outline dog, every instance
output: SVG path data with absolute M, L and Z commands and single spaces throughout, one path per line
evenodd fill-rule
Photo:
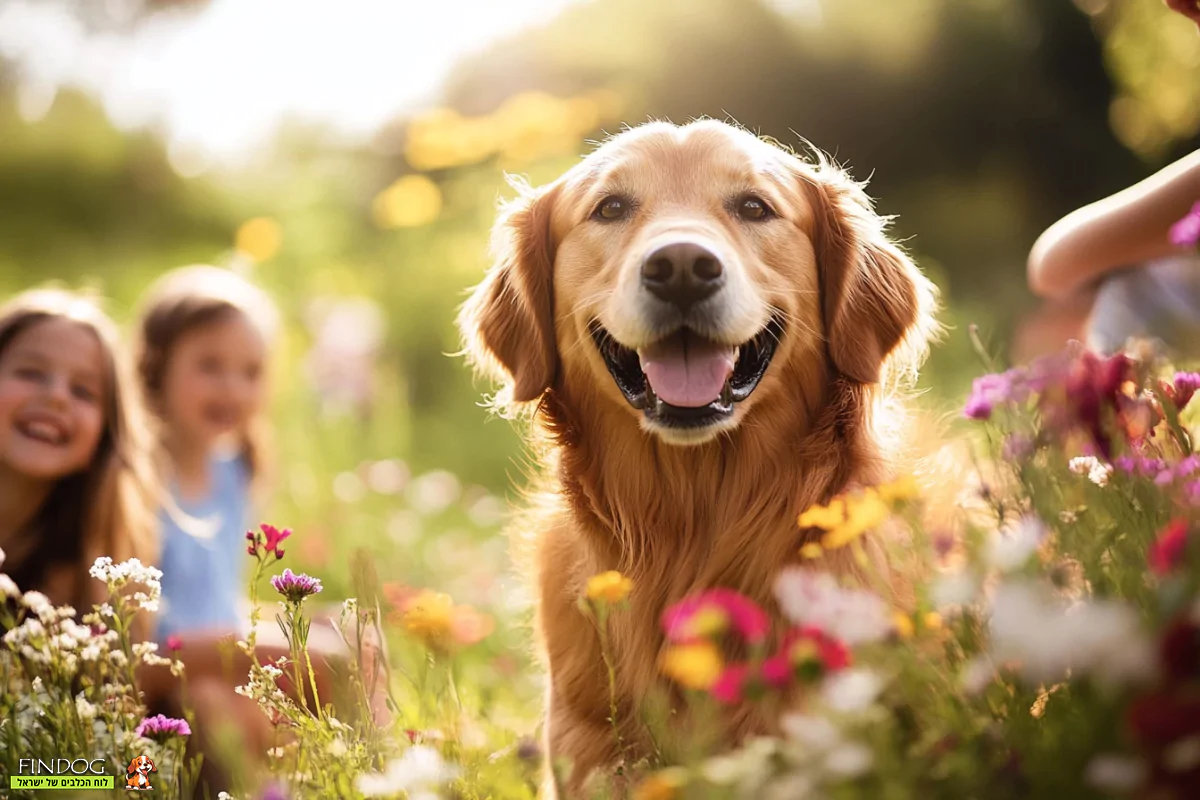
M 149 779 L 148 775 L 158 771 L 152 759 L 144 754 L 133 759 L 127 767 L 126 790 L 149 790 L 153 788 Z
M 495 262 L 459 311 L 465 354 L 476 369 L 503 384 L 493 403 L 503 412 L 533 411 L 530 444 L 541 470 L 517 529 L 516 556 L 529 558 L 536 592 L 537 626 L 548 674 L 545 733 L 548 764 L 565 759 L 572 767 L 566 789 L 573 797 L 596 768 L 652 751 L 638 708 L 651 692 L 663 690 L 657 666 L 665 644 L 658 623 L 665 607 L 692 592 L 719 586 L 740 590 L 778 616 L 771 589 L 780 567 L 795 562 L 808 534 L 797 527 L 798 514 L 856 484 L 874 484 L 889 477 L 888 399 L 916 371 L 936 331 L 937 289 L 893 241 L 861 185 L 821 154 L 808 161 L 729 123 L 703 119 L 683 126 L 658 121 L 624 130 L 553 182 L 537 189 L 516 182 L 520 195 L 500 210 L 494 230 Z M 577 606 L 589 576 L 616 569 L 633 581 L 630 610 L 608 619 L 619 726 L 629 751 L 619 754 L 610 719 L 609 686 L 596 631 Z M 729 741 L 774 728 L 769 714 L 746 705 L 728 714 Z M 831 550 L 821 566 L 849 574 L 856 569 L 850 558 Z

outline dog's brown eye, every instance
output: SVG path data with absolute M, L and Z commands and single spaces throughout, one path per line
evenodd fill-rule
M 754 196 L 748 196 L 738 201 L 737 210 L 738 215 L 744 219 L 751 220 L 761 220 L 768 216 L 769 210 L 764 201 Z
M 609 197 L 602 201 L 596 210 L 594 216 L 607 221 L 616 221 L 622 219 L 628 214 L 630 206 L 628 201 L 619 197 Z

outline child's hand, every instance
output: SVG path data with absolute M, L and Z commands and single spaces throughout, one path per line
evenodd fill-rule
M 1165 0 L 1166 4 L 1170 9 L 1179 13 L 1195 22 L 1200 26 L 1200 0 Z

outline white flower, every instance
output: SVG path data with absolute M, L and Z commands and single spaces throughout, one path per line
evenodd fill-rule
M 0 574 L 0 596 L 8 598 L 16 598 L 20 596 L 20 590 L 13 580 L 6 574 Z
M 401 758 L 391 761 L 383 773 L 362 774 L 357 780 L 357 789 L 365 795 L 372 797 L 393 795 L 406 791 L 410 798 L 424 796 L 435 797 L 432 791 L 438 786 L 453 779 L 457 774 L 457 768 L 444 762 L 436 749 L 423 745 L 416 745 L 407 749 Z
M 125 653 L 121 650 L 111 650 L 108 655 L 112 664 L 118 667 L 125 667 L 128 663 L 128 659 Z
M 803 800 L 803 798 L 813 797 L 816 787 L 814 777 L 802 772 L 793 772 L 773 781 L 765 788 L 764 796 L 765 800 Z
M 40 676 L 35 676 L 31 684 L 32 691 L 36 694 L 46 694 L 42 679 Z
M 825 751 L 831 749 L 841 741 L 840 732 L 828 718 L 800 713 L 788 713 L 780 721 L 780 727 L 786 737 L 802 745 L 806 751 Z
M 1141 680 L 1150 676 L 1154 668 L 1154 649 L 1134 610 L 1128 606 L 1114 601 L 1096 600 L 1082 602 L 1069 609 L 1047 599 L 1040 588 L 1026 581 L 999 586 L 993 600 L 990 626 L 993 654 L 995 661 L 1018 661 L 1022 674 L 1031 681 L 1049 682 L 1061 678 L 1067 669 L 1093 672 L 1100 680 L 1115 684 Z
M 989 564 L 1003 572 L 1009 572 L 1024 566 L 1037 549 L 1045 535 L 1046 529 L 1041 520 L 1034 516 L 1028 515 L 998 531 L 993 532 L 988 544 L 986 557 Z
M 25 606 L 39 617 L 44 622 L 50 623 L 56 621 L 58 617 L 56 611 L 46 595 L 37 591 L 26 591 L 22 597 L 22 601 Z
M 975 657 L 963 669 L 960 676 L 960 681 L 963 691 L 970 696 L 979 695 L 991 683 L 995 675 L 995 671 L 992 665 L 983 657 Z
M 1200 765 L 1200 737 L 1195 735 L 1180 740 L 1171 744 L 1163 753 L 1162 758 L 1163 765 L 1168 772 L 1179 773 L 1189 772 Z
M 159 646 L 156 642 L 144 641 L 135 643 L 132 645 L 132 649 L 135 656 L 139 657 L 143 657 L 148 654 L 158 652 Z
M 116 613 L 112 606 L 108 603 L 104 603 L 99 607 L 98 612 L 102 618 L 111 619 L 115 618 Z
M 220 791 L 217 796 L 217 800 L 236 800 L 234 796 L 224 791 Z
M 1069 468 L 1071 472 L 1081 475 L 1086 475 L 1091 482 L 1098 486 L 1106 486 L 1113 471 L 1112 466 L 1101 461 L 1093 456 L 1081 456 L 1070 459 Z
M 937 611 L 941 613 L 972 603 L 976 598 L 980 587 L 977 577 L 972 573 L 964 570 L 939 575 L 932 584 L 930 592 L 930 599 Z
M 81 720 L 85 721 L 89 721 L 95 718 L 97 710 L 95 706 L 86 699 L 81 691 L 76 697 L 75 702 L 77 712 Z
M 831 709 L 845 713 L 851 713 L 863 711 L 873 703 L 883 688 L 883 681 L 878 675 L 868 669 L 854 668 L 840 671 L 829 676 L 824 682 L 822 688 L 822 695 Z
M 1145 780 L 1146 772 L 1144 764 L 1138 759 L 1115 754 L 1098 754 L 1092 758 L 1085 769 L 1084 780 L 1086 784 L 1101 791 L 1117 794 L 1127 794 L 1139 788 Z
M 869 771 L 873 765 L 873 755 L 871 750 L 863 744 L 855 742 L 845 742 L 837 746 L 825 756 L 825 770 L 839 777 L 850 778 L 857 777 Z
M 832 574 L 799 568 L 790 568 L 781 573 L 775 582 L 775 593 L 786 616 L 798 625 L 812 625 L 850 646 L 879 640 L 887 636 L 893 629 L 893 622 L 887 606 L 881 598 L 869 592 L 840 587 Z
M 82 660 L 90 662 L 98 660 L 101 655 L 101 648 L 99 643 L 94 642 L 87 645 L 81 650 L 79 655 Z
M 341 737 L 336 737 L 330 741 L 326 748 L 328 754 L 336 758 L 340 758 L 341 756 L 345 755 L 348 750 L 347 745 Z

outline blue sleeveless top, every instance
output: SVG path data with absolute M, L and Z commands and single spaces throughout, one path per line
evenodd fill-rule
M 1158 259 L 1106 276 L 1099 290 L 1087 325 L 1087 345 L 1107 354 L 1122 349 L 1130 337 L 1159 339 L 1175 357 L 1189 361 L 1200 359 L 1200 255 L 1182 254 Z
M 249 625 L 243 618 L 241 602 L 246 593 L 250 558 L 247 554 L 245 537 L 249 513 L 249 473 L 239 457 L 213 459 L 210 463 L 210 493 L 200 501 L 187 502 L 180 497 L 177 485 L 172 484 L 172 497 L 179 510 L 163 509 L 160 513 L 162 540 L 162 597 L 158 622 L 158 637 L 161 643 L 168 635 L 199 631 L 240 632 Z

